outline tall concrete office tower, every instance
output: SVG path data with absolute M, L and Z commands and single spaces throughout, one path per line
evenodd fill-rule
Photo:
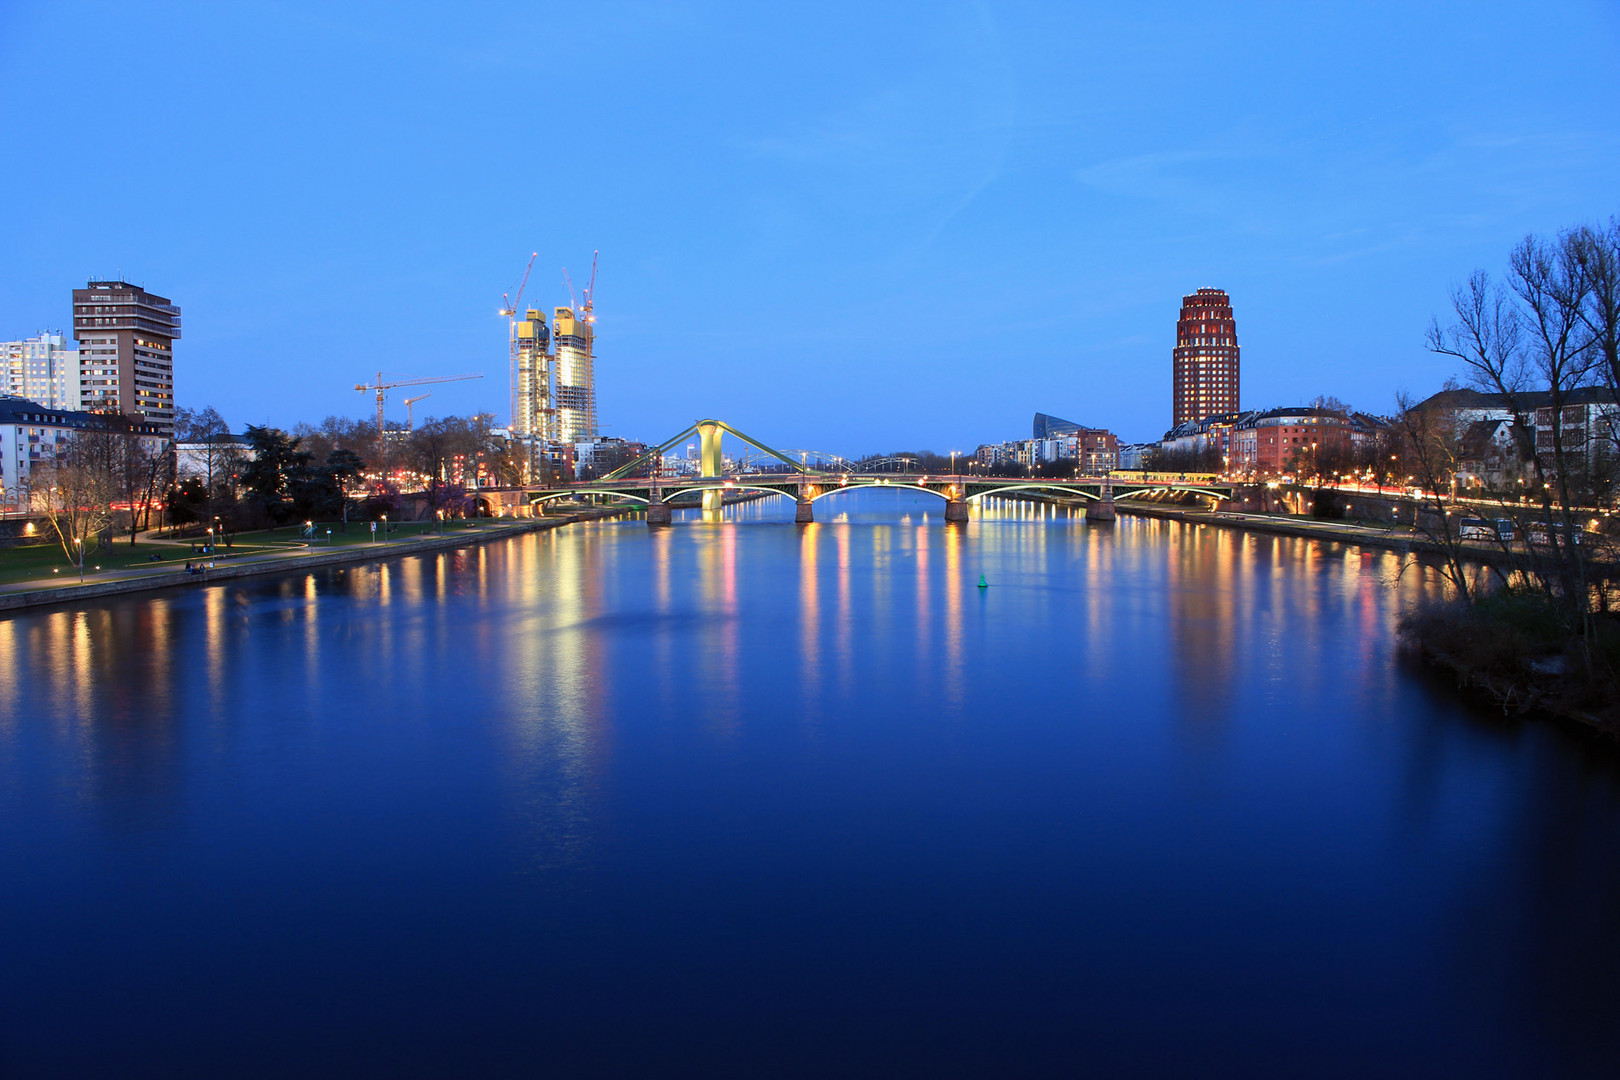
M 555 351 L 555 398 L 557 418 L 557 441 L 569 445 L 598 436 L 594 383 L 594 331 L 588 303 L 585 312 L 577 313 L 572 307 L 555 307 L 553 324 Z
M 90 281 L 85 288 L 73 290 L 74 336 L 79 346 L 80 401 L 83 411 L 119 414 L 152 422 L 163 437 L 172 437 L 175 410 L 172 343 L 181 337 L 181 310 L 167 299 L 122 281 Z
M 1176 344 L 1173 350 L 1173 426 L 1239 410 L 1239 353 L 1232 310 L 1227 294 L 1221 289 L 1202 288 L 1184 297 L 1177 326 Z

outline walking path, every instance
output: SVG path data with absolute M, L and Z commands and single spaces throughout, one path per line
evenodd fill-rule
M 1444 546 L 1411 526 L 1388 524 L 1362 524 L 1228 511 L 1211 511 L 1122 500 L 1117 500 L 1116 506 L 1119 513 L 1269 533 L 1279 535 L 1349 543 L 1407 553 L 1445 554 Z M 1492 541 L 1461 541 L 1461 554 L 1470 560 L 1495 565 L 1510 566 L 1513 555 Z M 1591 563 L 1590 568 L 1613 572 L 1610 564 Z M 1523 544 L 1514 544 L 1514 551 L 1522 555 Z
M 212 555 L 195 555 L 189 551 L 193 541 L 149 538 L 144 542 L 173 550 L 165 560 L 98 572 L 83 584 L 64 585 L 58 577 L 0 586 L 0 611 L 266 574 L 282 573 L 332 565 L 373 562 L 412 554 L 469 547 L 512 536 L 622 514 L 624 510 L 591 510 L 556 516 L 521 519 L 479 519 L 447 525 L 444 534 L 431 533 L 407 539 L 329 547 L 300 540 L 278 542 L 269 550 L 216 549 Z M 203 569 L 194 573 L 184 569 L 186 561 Z

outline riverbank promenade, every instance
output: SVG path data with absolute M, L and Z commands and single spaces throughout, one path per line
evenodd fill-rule
M 529 518 L 506 518 L 384 524 L 383 531 L 373 531 L 369 522 L 351 522 L 345 534 L 333 523 L 321 523 L 307 534 L 296 528 L 237 534 L 229 547 L 215 545 L 211 551 L 194 539 L 161 539 L 145 533 L 133 547 L 119 540 L 86 558 L 89 565 L 81 583 L 78 565 L 62 561 L 36 576 L 21 579 L 5 572 L 7 557 L 30 556 L 29 563 L 38 565 L 40 547 L 0 552 L 0 612 L 149 590 L 178 587 L 259 575 L 295 572 L 321 566 L 361 563 L 419 553 L 461 548 L 590 519 L 613 516 L 624 511 L 596 509 Z

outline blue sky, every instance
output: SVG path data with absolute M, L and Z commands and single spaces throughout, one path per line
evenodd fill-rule
M 567 303 L 560 267 L 580 278 L 598 248 L 599 410 L 605 433 L 654 441 L 710 414 L 780 446 L 851 452 L 903 448 L 957 449 L 1027 434 L 1035 410 L 1113 429 L 1126 439 L 1156 438 L 1170 422 L 1170 351 L 1180 295 L 1203 285 L 1229 290 L 1239 325 L 1245 407 L 1295 403 L 1326 392 L 1382 412 L 1399 389 L 1427 393 L 1453 370 L 1421 349 L 1424 326 L 1473 266 L 1498 267 L 1517 238 L 1620 212 L 1620 6 L 1614 3 L 1104 4 L 36 4 L 0 0 L 0 123 L 9 165 L 0 175 L 0 339 L 69 325 L 70 290 L 92 276 L 124 275 L 183 305 L 186 335 L 176 348 L 179 403 L 217 406 L 235 426 L 367 413 L 352 385 L 378 369 L 416 376 L 484 370 L 485 381 L 439 386 L 417 412 L 507 411 L 504 324 L 495 310 L 538 250 L 528 301 Z

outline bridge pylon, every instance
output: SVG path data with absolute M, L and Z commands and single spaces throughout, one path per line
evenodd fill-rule
M 720 478 L 723 473 L 722 426 L 718 421 L 706 420 L 696 425 L 700 440 L 699 454 L 700 476 L 706 479 Z M 721 510 L 723 503 L 723 490 L 719 488 L 707 488 L 702 493 L 702 508 L 704 512 Z

